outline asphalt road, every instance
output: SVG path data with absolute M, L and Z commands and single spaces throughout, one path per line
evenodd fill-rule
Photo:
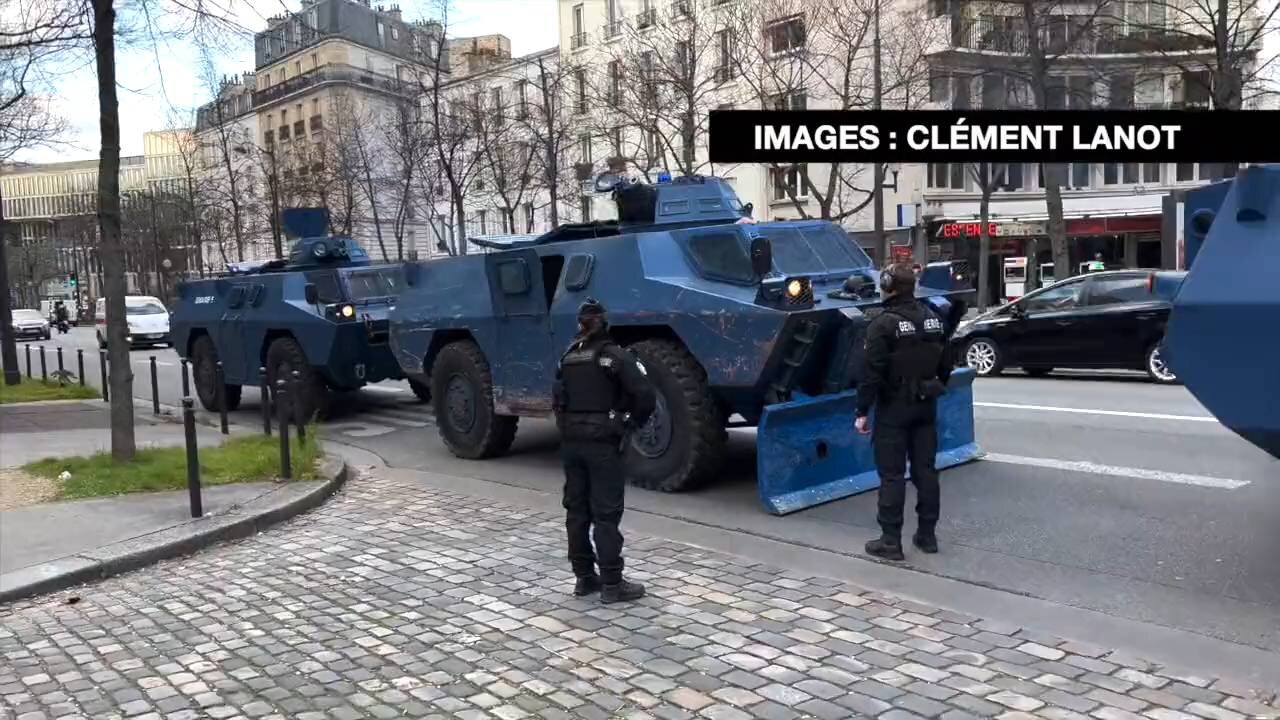
M 1013 371 L 999 378 L 978 380 L 975 387 L 978 438 L 989 458 L 943 473 L 943 517 L 938 529 L 944 552 L 932 557 L 909 553 L 908 566 L 916 570 L 1272 650 L 1280 650 L 1280 525 L 1273 518 L 1280 505 L 1280 463 L 1223 428 L 1181 387 L 1154 386 L 1138 374 L 1061 374 L 1035 380 Z M 387 382 L 349 396 L 343 416 L 325 425 L 326 436 L 376 453 L 392 466 L 419 468 L 557 493 L 562 478 L 556 453 L 557 435 L 549 421 L 523 421 L 510 456 L 477 463 L 453 458 L 439 440 L 426 407 L 415 400 L 405 382 Z M 869 493 L 780 518 L 764 514 L 755 498 L 753 432 L 733 430 L 730 463 L 720 484 L 697 493 L 674 495 L 629 489 L 629 511 L 653 513 L 851 554 L 861 554 L 863 542 L 874 535 L 875 494 Z M 162 404 L 178 405 L 181 369 L 172 350 L 134 350 L 135 396 L 150 399 L 148 355 L 156 355 Z M 85 348 L 88 382 L 97 383 L 96 345 L 91 328 L 77 328 L 51 344 Z M 257 393 L 249 389 L 232 422 L 259 423 Z M 75 352 L 63 351 L 68 367 L 75 368 Z

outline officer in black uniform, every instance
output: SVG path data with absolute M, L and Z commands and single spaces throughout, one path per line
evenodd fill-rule
M 936 466 L 936 399 L 944 393 L 952 369 L 942 320 L 932 310 L 915 299 L 916 276 L 911 265 L 895 264 L 882 271 L 879 288 L 886 297 L 883 311 L 871 323 L 866 333 L 865 371 L 858 386 L 856 428 L 861 434 L 871 433 L 868 415 L 873 405 L 877 409 L 872 444 L 880 483 L 877 517 L 883 536 L 866 544 L 868 554 L 892 560 L 904 560 L 901 538 L 906 489 L 906 460 L 910 458 L 912 476 L 917 492 L 918 529 L 912 539 L 916 547 L 929 554 L 938 552 L 935 530 L 940 510 L 940 487 Z
M 644 586 L 623 579 L 622 536 L 618 528 L 623 513 L 625 480 L 621 457 L 629 427 L 643 425 L 655 409 L 656 395 L 646 377 L 644 367 L 635 356 L 612 341 L 608 334 L 604 306 L 590 297 L 578 308 L 579 333 L 559 362 L 554 393 L 554 406 L 562 437 L 562 456 L 565 474 L 563 505 L 567 512 L 568 557 L 577 579 L 574 595 L 585 596 L 600 590 L 602 601 L 608 603 L 638 599 L 644 595 Z

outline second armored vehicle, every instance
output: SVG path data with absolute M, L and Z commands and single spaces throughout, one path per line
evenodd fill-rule
M 322 210 L 286 210 L 284 220 L 296 240 L 289 258 L 236 266 L 223 276 L 186 282 L 179 286 L 179 299 L 170 325 L 175 350 L 191 363 L 196 392 L 204 408 L 217 411 L 224 397 L 228 411 L 239 406 L 243 385 L 259 385 L 263 366 L 272 388 L 280 378 L 291 383 L 294 370 L 299 373 L 298 386 L 289 388 L 303 417 L 328 415 L 334 394 L 389 379 L 405 379 L 388 346 L 388 313 L 402 286 L 402 266 L 372 263 L 366 252 L 350 238 L 322 236 L 326 222 Z M 427 387 L 411 381 L 414 392 L 426 400 Z M 223 367 L 223 392 L 219 394 L 217 364 Z
M 633 484 L 666 491 L 689 489 L 720 474 L 729 427 L 756 427 L 761 497 L 770 512 L 786 512 L 875 483 L 866 440 L 852 432 L 854 362 L 870 313 L 879 303 L 877 272 L 866 255 L 837 224 L 819 220 L 757 223 L 729 186 L 715 177 L 686 177 L 652 186 L 603 177 L 597 189 L 614 192 L 619 220 L 566 225 L 545 234 L 486 241 L 492 252 L 406 265 L 406 288 L 391 315 L 391 344 L 406 375 L 430 386 L 438 431 L 454 455 L 476 459 L 504 454 L 513 442 L 519 417 L 550 417 L 556 362 L 574 334 L 576 307 L 590 294 L 607 306 L 613 337 L 639 355 L 659 392 L 658 410 L 649 422 L 632 433 L 624 461 Z M 940 460 L 945 464 L 974 458 L 971 393 L 972 370 L 957 370 L 942 415 Z M 954 327 L 964 307 L 952 301 L 972 290 L 920 289 Z M 962 274 L 943 270 L 936 274 L 951 283 Z

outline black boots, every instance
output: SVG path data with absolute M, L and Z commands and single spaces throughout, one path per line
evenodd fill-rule
M 929 554 L 934 554 L 938 552 L 938 545 L 936 535 L 930 531 L 918 531 L 913 536 L 912 540 L 914 545 L 923 552 Z
M 865 548 L 866 552 L 873 556 L 895 561 L 903 561 L 905 557 L 900 541 L 883 535 L 881 538 L 867 542 Z
M 605 584 L 601 590 L 601 599 L 605 604 L 637 600 L 645 595 L 644 585 L 624 580 L 616 584 Z
M 588 576 L 579 576 L 576 583 L 574 591 L 575 596 L 581 597 L 593 594 L 599 591 L 601 587 L 599 577 L 593 574 Z

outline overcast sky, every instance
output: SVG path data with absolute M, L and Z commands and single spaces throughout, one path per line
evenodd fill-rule
M 210 93 L 203 80 L 198 53 L 188 44 L 170 41 L 155 49 L 120 50 L 117 62 L 121 124 L 122 156 L 142 154 L 143 132 L 176 126 L 189 126 L 193 121 L 193 109 L 209 99 Z M 453 0 L 448 22 L 451 36 L 464 36 L 498 33 L 509 37 L 513 54 L 520 55 L 556 46 L 558 39 L 557 0 Z M 59 113 L 71 123 L 73 131 L 67 147 L 41 148 L 18 153 L 15 161 L 42 162 L 96 158 L 100 145 L 94 66 L 82 64 L 74 71 L 68 71 L 54 79 L 55 105 Z M 265 28 L 265 18 L 299 7 L 298 0 L 238 0 L 238 23 L 247 29 L 241 36 L 230 38 L 231 45 L 217 62 L 216 73 L 230 75 L 253 70 L 253 44 L 250 32 Z M 432 3 L 427 0 L 398 0 L 405 20 L 422 19 Z M 391 5 L 395 0 L 382 0 L 382 4 Z

